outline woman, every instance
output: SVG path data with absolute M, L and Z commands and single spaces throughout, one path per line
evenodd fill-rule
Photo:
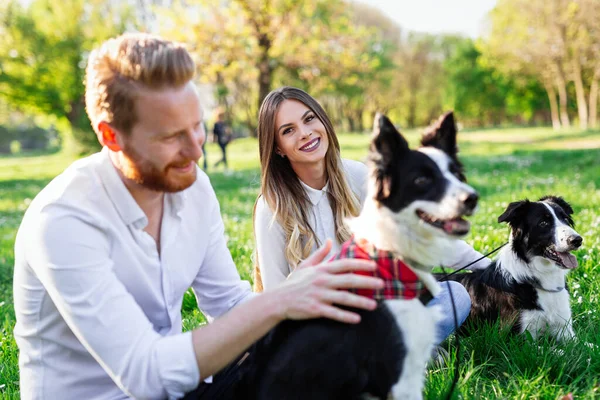
M 258 131 L 259 151 L 261 166 L 261 191 L 254 208 L 254 228 L 256 243 L 255 290 L 269 289 L 287 278 L 296 266 L 328 238 L 334 239 L 331 254 L 335 254 L 341 244 L 350 237 L 350 232 L 344 221 L 347 217 L 357 216 L 366 196 L 367 167 L 361 163 L 341 158 L 339 143 L 330 120 L 318 102 L 304 91 L 290 87 L 282 87 L 271 92 L 264 100 L 259 111 Z M 446 285 L 442 285 L 443 292 L 431 301 L 428 305 L 441 304 L 445 318 L 439 325 L 438 338 L 440 342 L 454 330 L 452 307 Z M 470 298 L 464 287 L 451 281 L 452 291 L 460 324 L 466 319 L 470 310 Z M 446 265 L 451 267 L 463 265 L 481 256 L 467 244 L 461 241 L 461 245 Z M 483 260 L 472 267 L 479 268 L 486 267 L 490 260 Z

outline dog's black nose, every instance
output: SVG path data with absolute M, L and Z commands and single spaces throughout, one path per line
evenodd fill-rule
M 581 236 L 570 236 L 567 240 L 567 244 L 571 247 L 575 248 L 579 248 L 582 244 L 583 240 Z
M 463 201 L 464 204 L 467 209 L 472 210 L 477 206 L 478 201 L 478 197 L 477 193 L 470 193 Z

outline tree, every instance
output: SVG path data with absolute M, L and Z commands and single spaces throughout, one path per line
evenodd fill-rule
M 350 82 L 370 67 L 369 52 L 365 51 L 373 34 L 367 29 L 351 25 L 346 3 L 340 0 L 315 0 L 303 2 L 288 0 L 193 0 L 179 3 L 164 12 L 166 17 L 161 21 L 161 31 L 168 36 L 187 43 L 197 61 L 201 82 L 216 83 L 219 102 L 224 106 L 231 108 L 233 99 L 249 99 L 248 92 L 256 96 L 254 104 L 245 104 L 241 107 L 248 115 L 245 121 L 253 134 L 258 108 L 264 98 L 277 82 L 289 83 L 294 80 L 300 87 L 309 82 L 312 93 L 326 93 L 334 89 L 334 82 L 346 79 Z
M 100 42 L 123 31 L 128 21 L 129 16 L 127 8 L 97 0 L 34 0 L 27 6 L 16 0 L 10 0 L 0 8 L 0 94 L 9 104 L 26 112 L 53 115 L 58 119 L 67 121 L 76 140 L 86 146 L 97 144 L 96 136 L 91 132 L 84 106 L 84 88 L 83 81 L 87 55 L 92 48 Z
M 599 43 L 598 33 L 600 16 L 600 7 L 597 0 L 500 0 L 491 14 L 492 30 L 484 53 L 503 67 L 515 73 L 530 73 L 543 83 L 548 95 L 554 128 L 569 127 L 570 123 L 568 104 L 568 84 L 573 81 L 574 87 L 579 125 L 583 130 L 587 127 L 588 121 L 595 120 L 597 101 L 598 84 L 594 82 L 598 65 L 597 50 Z M 594 117 L 588 110 L 588 98 L 586 93 L 588 86 L 590 91 L 589 108 L 594 108 Z M 555 101 L 558 93 L 558 103 Z
M 497 125 L 508 119 L 522 123 L 529 122 L 540 112 L 545 112 L 547 108 L 540 100 L 544 95 L 544 90 L 535 79 L 529 76 L 512 77 L 496 69 L 493 64 L 487 64 L 476 42 L 468 38 L 454 40 L 451 46 L 450 56 L 444 61 L 444 73 L 446 77 L 446 102 L 460 115 L 462 123 L 476 126 Z

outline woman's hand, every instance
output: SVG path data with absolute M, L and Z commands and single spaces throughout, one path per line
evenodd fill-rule
M 307 319 L 323 317 L 347 323 L 360 323 L 360 316 L 353 312 L 339 308 L 335 305 L 371 310 L 375 309 L 377 305 L 376 301 L 350 292 L 342 289 L 358 288 L 367 289 L 377 289 L 383 287 L 383 281 L 377 278 L 353 274 L 352 271 L 365 270 L 370 271 L 376 268 L 374 261 L 347 259 L 342 259 L 329 262 L 323 261 L 331 249 L 331 241 L 327 240 L 325 244 L 300 264 L 287 280 L 275 289 L 280 306 L 282 319 Z

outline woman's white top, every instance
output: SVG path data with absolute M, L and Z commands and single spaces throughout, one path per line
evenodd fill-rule
M 273 217 L 273 213 L 264 199 L 264 197 L 260 197 L 256 205 L 255 224 L 256 245 L 263 286 L 265 290 L 275 286 L 285 280 L 289 274 L 293 271 L 293 267 L 289 264 L 285 256 L 286 240 L 282 226 Z M 311 203 L 309 210 L 309 224 L 315 233 L 320 244 L 324 243 L 327 238 L 331 239 L 333 243 L 332 249 L 326 259 L 331 258 L 339 249 L 341 245 L 336 238 L 336 226 L 334 221 L 333 212 L 327 195 L 328 185 L 319 191 L 301 182 Z M 343 159 L 342 163 L 346 177 L 351 189 L 357 196 L 362 207 L 367 194 L 368 169 L 366 165 L 357 161 Z M 458 267 L 481 257 L 482 255 L 465 242 L 459 241 L 458 247 L 446 264 L 449 267 Z M 473 265 L 470 269 L 485 268 L 489 263 L 490 259 L 484 259 Z M 314 245 L 313 252 L 318 247 Z

